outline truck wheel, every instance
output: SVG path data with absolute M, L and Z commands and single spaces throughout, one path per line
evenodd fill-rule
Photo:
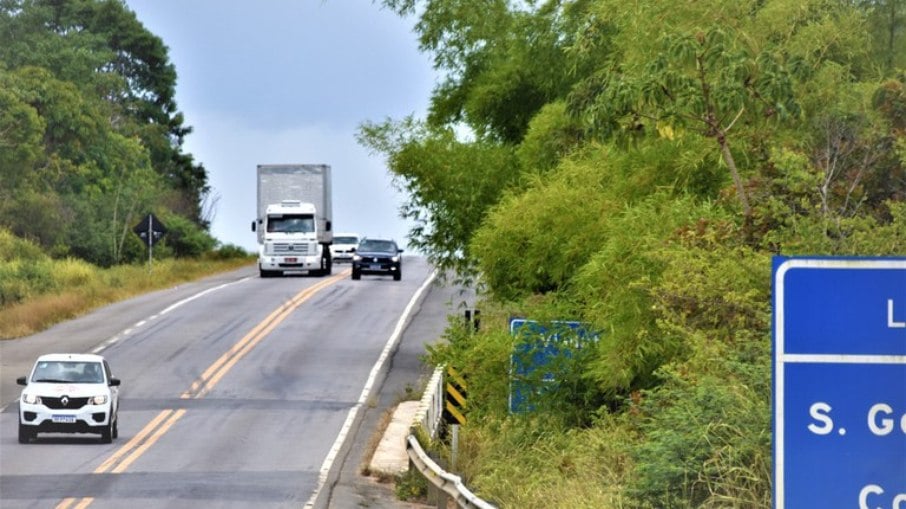
M 315 275 L 321 277 L 329 275 L 332 273 L 332 259 L 331 259 L 329 250 L 326 246 L 323 248 L 323 252 L 320 265 L 320 270 L 311 272 Z

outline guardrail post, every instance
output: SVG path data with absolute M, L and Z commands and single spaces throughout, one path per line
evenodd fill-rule
M 436 497 L 437 503 L 437 509 L 447 509 L 448 505 L 448 497 L 446 493 L 440 488 L 435 488 Z
M 457 465 L 458 448 L 459 442 L 459 432 L 460 424 L 452 424 L 451 427 L 451 465 L 450 467 L 455 473 Z

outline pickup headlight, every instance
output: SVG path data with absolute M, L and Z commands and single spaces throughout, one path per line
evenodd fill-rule
M 27 393 L 22 395 L 22 401 L 27 404 L 41 404 L 41 397 L 36 395 Z
M 108 400 L 108 396 L 106 395 L 98 395 L 91 398 L 91 400 L 92 404 L 97 405 L 101 405 L 106 404 Z

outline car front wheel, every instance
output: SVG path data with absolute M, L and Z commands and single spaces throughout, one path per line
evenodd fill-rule
M 111 421 L 102 429 L 101 434 L 101 443 L 108 444 L 112 442 L 114 422 L 112 418 Z
M 18 432 L 18 442 L 22 444 L 28 443 L 31 439 L 35 438 L 36 435 L 33 430 L 30 429 L 30 426 L 25 425 L 20 422 Z
M 351 278 L 353 280 L 360 280 L 361 276 L 361 272 L 354 268 L 352 269 Z

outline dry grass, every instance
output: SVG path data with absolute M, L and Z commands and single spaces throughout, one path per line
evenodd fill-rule
M 24 300 L 0 307 L 0 339 L 10 339 L 34 334 L 60 322 L 77 317 L 99 307 L 137 295 L 183 283 L 221 272 L 232 270 L 251 263 L 249 259 L 231 259 L 214 261 L 182 260 L 166 260 L 153 265 L 150 271 L 147 266 L 120 266 L 107 269 L 101 269 L 66 260 L 49 264 L 47 277 L 54 279 L 53 289 L 43 293 L 32 291 Z
M 374 432 L 371 436 L 363 454 L 362 464 L 360 467 L 360 473 L 364 476 L 373 476 L 380 482 L 384 483 L 394 481 L 393 476 L 379 472 L 372 472 L 370 469 L 371 460 L 381 441 L 384 433 L 391 421 L 395 407 L 391 407 L 384 411 L 380 417 Z

